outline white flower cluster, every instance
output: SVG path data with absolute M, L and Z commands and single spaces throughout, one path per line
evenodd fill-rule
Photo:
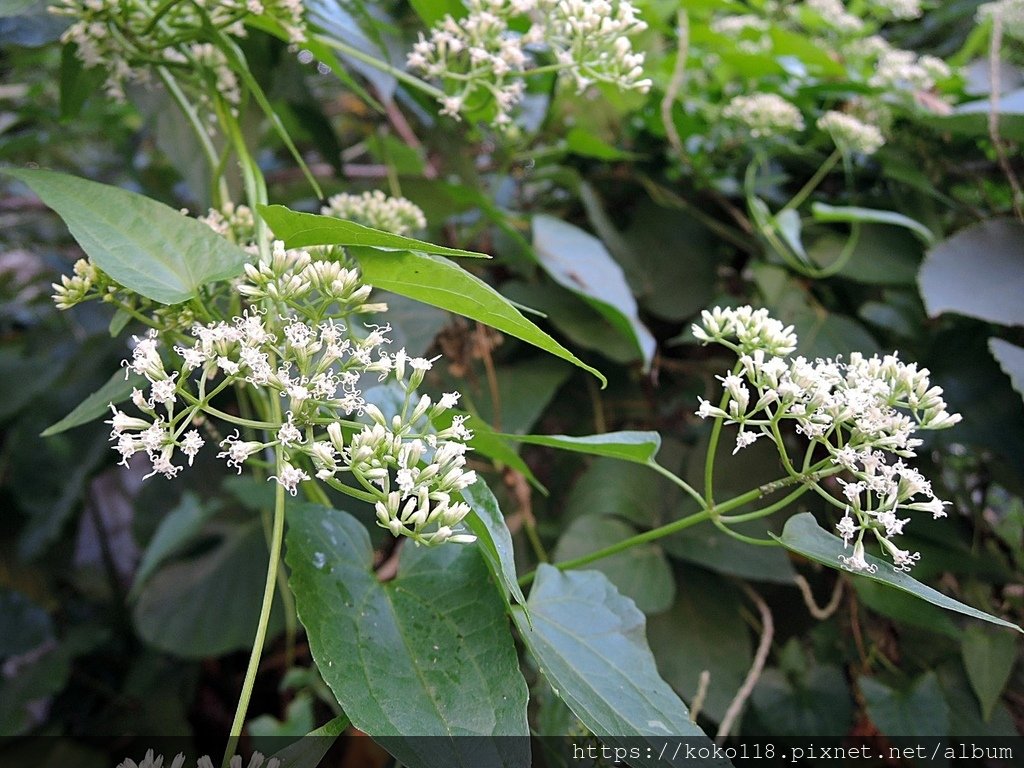
M 933 89 L 937 82 L 951 76 L 952 70 L 943 60 L 931 55 L 917 56 L 914 52 L 895 48 L 884 38 L 877 34 L 848 43 L 843 52 L 852 60 L 872 72 L 867 82 L 871 87 L 893 91 L 924 91 Z
M 111 438 L 124 464 L 138 452 L 148 453 L 155 473 L 173 479 L 182 468 L 174 463 L 175 452 L 181 450 L 190 464 L 205 442 L 192 423 L 203 418 L 210 398 L 229 386 L 252 387 L 258 396 L 281 397 L 288 414 L 283 423 L 260 425 L 266 440 L 243 439 L 238 431 L 221 441 L 220 457 L 240 472 L 244 462 L 270 448 L 283 456 L 278 473 L 272 477 L 292 495 L 312 475 L 303 467 L 311 467 L 318 479 L 329 482 L 346 472 L 378 499 L 377 508 L 381 526 L 425 544 L 471 541 L 472 537 L 454 530 L 470 509 L 452 497 L 477 479 L 473 471 L 464 470 L 469 432 L 458 417 L 448 429 L 433 433 L 430 420 L 456 405 L 459 395 L 451 392 L 435 403 L 426 394 L 411 402 L 432 361 L 409 357 L 402 348 L 392 355 L 382 349 L 389 327 L 372 326 L 362 336 L 330 318 L 315 326 L 292 315 L 265 316 L 252 307 L 234 320 L 193 326 L 194 341 L 174 346 L 176 364 L 167 372 L 156 331 L 137 341 L 127 369 L 148 379 L 148 392 L 134 390 L 131 401 L 142 414 L 134 417 L 112 405 Z M 355 314 L 363 308 L 370 287 L 360 284 L 358 274 L 330 262 L 311 260 L 305 251 L 286 251 L 277 244 L 271 262 L 249 265 L 250 280 L 239 285 L 239 293 L 292 301 L 300 294 L 282 287 L 300 281 L 326 293 L 312 304 L 344 304 L 344 314 Z M 406 394 L 403 410 L 388 420 L 376 406 L 366 403 L 358 386 L 361 375 L 375 373 L 381 382 L 393 376 Z M 341 414 L 365 413 L 372 419 L 346 443 Z M 337 267 L 334 284 L 344 286 L 337 292 L 330 292 L 326 265 Z
M 884 145 L 885 141 L 883 134 L 877 126 L 867 124 L 852 115 L 842 112 L 830 110 L 817 120 L 816 124 L 818 128 L 830 134 L 837 147 L 845 151 L 857 152 L 866 155 L 874 154 Z
M 886 15 L 894 19 L 902 20 L 906 20 L 919 18 L 922 14 L 921 4 L 920 0 L 872 0 L 871 5 L 873 10 L 878 13 Z
M 322 208 L 322 213 L 401 235 L 408 235 L 426 228 L 427 222 L 423 211 L 415 204 L 403 197 L 388 197 L 380 189 L 356 195 L 345 193 L 336 194 L 327 200 L 327 205 Z
M 775 93 L 757 93 L 749 95 L 742 95 L 732 98 L 722 111 L 723 117 L 740 123 L 747 127 L 754 138 L 764 138 L 802 130 L 805 126 L 802 114 L 795 105 Z
M 985 3 L 978 7 L 977 16 L 980 23 L 998 17 L 1002 22 L 1004 33 L 1009 36 L 1024 40 L 1024 0 L 997 0 L 993 2 Z
M 740 355 L 734 371 L 720 378 L 725 392 L 719 407 L 701 399 L 697 415 L 739 425 L 735 452 L 765 436 L 778 443 L 780 423 L 789 422 L 810 441 L 809 457 L 817 446 L 827 452 L 831 467 L 853 479 L 839 479 L 843 498 L 837 499 L 818 487 L 844 514 L 837 528 L 847 545 L 856 537 L 853 554 L 841 560 L 851 570 L 875 570 L 864 558 L 864 536 L 871 533 L 900 570 L 908 570 L 920 555 L 898 548 L 890 539 L 901 534 L 909 518 L 899 517 L 902 511 L 923 511 L 942 518 L 946 503 L 935 499 L 929 482 L 903 460 L 914 456 L 922 440 L 913 436 L 917 430 L 935 430 L 954 426 L 962 417 L 948 412 L 939 387 L 930 385 L 928 370 L 900 361 L 896 355 L 866 357 L 854 352 L 848 360 L 789 358 L 797 343 L 791 327 L 784 328 L 764 311 L 745 307 L 704 311 L 701 324 L 693 326 L 693 334 L 702 341 L 722 344 Z M 785 446 L 777 445 L 785 456 Z
M 754 14 L 732 14 L 716 18 L 711 22 L 710 27 L 716 33 L 728 37 L 737 41 L 737 47 L 743 52 L 753 54 L 762 53 L 771 49 L 772 41 L 768 32 L 771 26 L 767 20 Z
M 445 94 L 440 100 L 443 114 L 458 118 L 464 113 L 491 109 L 494 123 L 499 128 L 511 125 L 512 113 L 524 94 L 523 76 L 528 75 L 537 55 L 545 51 L 554 59 L 553 69 L 572 77 L 579 91 L 596 82 L 610 83 L 620 88 L 648 91 L 652 82 L 643 76 L 644 53 L 634 52 L 630 36 L 646 28 L 630 0 L 464 0 L 469 14 L 458 20 L 447 14 L 431 31 L 429 37 L 421 36 L 406 59 L 409 67 L 443 83 Z
M 148 750 L 142 762 L 138 763 L 128 758 L 121 763 L 116 768 L 164 768 L 164 755 L 155 755 L 153 750 Z M 247 764 L 247 768 L 278 768 L 281 764 L 278 758 L 266 759 L 260 752 L 254 752 Z M 197 768 L 215 768 L 210 756 L 204 756 L 199 758 L 196 764 Z M 184 754 L 179 753 L 167 768 L 183 768 L 186 760 Z M 236 755 L 230 759 L 229 768 L 243 768 L 243 757 Z
M 219 209 L 209 209 L 207 215 L 198 217 L 198 220 L 206 224 L 218 234 L 236 243 L 245 244 L 253 242 L 255 238 L 255 219 L 252 211 L 248 206 L 235 204 L 228 201 Z
M 162 0 L 62 0 L 49 8 L 52 13 L 70 17 L 73 21 L 61 38 L 63 42 L 76 44 L 78 57 L 87 68 L 102 66 L 107 70 L 106 90 L 113 99 L 124 100 L 127 83 L 148 83 L 153 66 L 165 66 L 190 78 L 211 78 L 210 84 L 232 104 L 237 104 L 240 94 L 238 80 L 222 51 L 203 38 L 206 24 L 234 37 L 245 36 L 244 20 L 250 16 L 266 16 L 281 25 L 295 44 L 305 40 L 302 0 L 193 0 L 189 2 L 166 2 Z
M 847 11 L 842 0 L 806 0 L 804 5 L 815 13 L 825 24 L 838 32 L 845 34 L 853 34 L 861 31 L 864 27 L 864 23 L 861 18 Z

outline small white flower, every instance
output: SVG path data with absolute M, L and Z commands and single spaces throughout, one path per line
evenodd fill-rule
M 181 451 L 187 456 L 189 466 L 192 466 L 194 458 L 205 443 L 204 439 L 202 438 L 197 430 L 193 429 L 184 434 L 180 444 Z
M 840 556 L 839 559 L 847 569 L 856 572 L 874 573 L 878 567 L 866 561 L 864 549 L 862 542 L 858 541 L 854 546 L 853 553 L 850 557 Z

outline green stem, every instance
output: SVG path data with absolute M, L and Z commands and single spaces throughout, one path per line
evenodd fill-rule
M 222 174 L 216 173 L 219 165 L 218 154 L 198 114 L 193 106 L 188 100 L 175 79 L 165 67 L 158 67 L 157 72 L 166 89 L 186 118 L 193 130 L 207 159 L 211 174 L 211 178 L 216 178 L 218 187 L 215 191 L 223 201 L 229 198 L 226 180 Z
M 229 738 L 221 768 L 229 768 L 231 758 L 233 757 L 244 726 L 247 711 L 266 638 L 274 596 L 277 586 L 278 573 L 283 541 L 285 513 L 285 487 L 278 483 L 276 488 L 274 516 L 269 560 L 259 621 L 240 697 L 232 724 Z M 278 450 L 276 459 L 278 475 L 282 471 L 284 455 L 282 450 Z
M 817 187 L 833 168 L 842 156 L 841 150 L 836 149 L 823 163 L 806 183 L 782 209 L 778 213 L 780 214 L 785 211 L 798 208 Z
M 557 569 L 564 570 L 577 568 L 618 553 L 635 546 L 662 538 L 690 527 L 711 518 L 712 512 L 705 510 L 679 520 L 620 541 L 613 545 L 583 556 L 554 564 Z M 526 574 L 519 579 L 519 585 L 525 586 L 531 583 L 535 577 L 535 571 Z
M 429 95 L 436 99 L 440 99 L 446 96 L 445 92 L 414 76 L 405 71 L 345 43 L 325 36 L 321 36 L 317 38 L 321 43 L 390 75 L 396 79 Z

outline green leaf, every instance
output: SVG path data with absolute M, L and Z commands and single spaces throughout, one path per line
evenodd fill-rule
M 906 690 L 898 690 L 890 687 L 873 678 L 861 677 L 858 682 L 869 716 L 883 734 L 895 737 L 924 737 L 931 736 L 946 737 L 949 726 L 949 714 L 935 672 L 927 672 Z
M 840 556 L 849 551 L 841 539 L 820 528 L 811 513 L 802 513 L 789 518 L 780 537 L 770 534 L 788 549 L 829 567 L 839 570 L 845 570 L 839 560 Z M 911 594 L 945 609 L 1023 632 L 1017 625 L 966 605 L 915 580 L 904 572 L 898 571 L 888 562 L 868 554 L 865 559 L 878 569 L 873 573 L 859 572 L 858 576 L 882 583 Z
M 408 251 L 384 252 L 369 248 L 350 248 L 350 253 L 358 260 L 365 281 L 369 284 L 474 319 L 537 347 L 590 372 L 605 385 L 607 380 L 600 372 L 584 363 L 534 324 L 491 286 L 452 262 L 439 256 Z
M 125 372 L 119 370 L 99 389 L 92 393 L 68 414 L 42 432 L 40 437 L 49 437 L 73 428 L 96 420 L 107 412 L 110 404 L 118 404 L 128 399 L 133 389 L 140 387 L 145 381 L 144 377 L 131 373 L 126 380 Z
M 471 449 L 499 464 L 509 467 L 520 473 L 543 495 L 548 495 L 548 491 L 537 479 L 529 466 L 518 454 L 504 434 L 497 432 L 479 416 L 472 416 L 471 424 L 473 437 L 467 443 Z M 469 413 L 456 409 L 444 412 L 433 418 L 432 423 L 435 429 L 440 431 L 451 427 L 456 416 L 470 417 Z
M 991 108 L 990 100 L 986 98 L 960 104 L 955 107 L 952 114 L 945 116 L 928 115 L 929 126 L 939 131 L 948 131 L 969 136 L 988 138 L 990 134 L 989 115 Z M 1017 89 L 1002 96 L 998 103 L 999 121 L 999 134 L 1005 140 L 1024 142 L 1024 89 Z
M 1024 398 L 1024 348 L 1020 347 L 998 338 L 991 338 L 988 345 L 990 350 L 1005 374 L 1009 377 L 1014 389 Z
M 656 340 L 639 319 L 637 303 L 626 280 L 623 270 L 611 257 L 601 240 L 579 228 L 552 216 L 538 215 L 532 219 L 533 244 L 539 263 L 558 284 L 581 297 L 616 328 L 631 340 L 646 369 L 650 364 L 656 349 Z
M 205 224 L 163 204 L 133 192 L 68 175 L 44 170 L 3 169 L 2 173 L 18 179 L 27 185 L 65 221 L 72 235 L 95 264 L 125 287 L 162 304 L 177 304 L 194 297 L 202 285 L 238 276 L 249 258 L 243 250 L 214 232 Z
M 611 745 L 636 744 L 636 737 L 647 737 L 653 754 L 629 762 L 642 768 L 683 764 L 683 760 L 657 760 L 664 736 L 703 737 L 703 733 L 690 719 L 685 705 L 658 674 L 653 656 L 646 642 L 644 616 L 631 601 L 621 596 L 603 574 L 595 571 L 562 572 L 552 566 L 540 564 L 529 600 L 532 628 L 520 608 L 513 611 L 521 637 L 555 691 L 589 730 Z M 711 760 L 706 765 L 721 764 Z
M 564 450 L 614 458 L 647 465 L 653 464 L 655 456 L 661 445 L 661 437 L 657 432 L 622 431 L 586 436 L 546 435 L 520 435 L 506 434 L 502 436 L 508 439 L 524 443 L 552 447 Z
M 971 686 L 978 698 L 984 720 L 989 722 L 993 711 L 1008 681 L 1017 656 L 1017 643 L 1015 637 L 1001 632 L 993 632 L 982 626 L 975 625 L 970 627 L 965 631 L 961 648 L 963 661 Z
M 273 755 L 272 759 L 276 758 L 280 763 L 279 768 L 318 768 L 324 756 L 339 736 L 347 729 L 351 721 L 344 715 L 339 715 L 327 723 L 312 731 L 302 738 Z
M 478 538 L 481 552 L 493 576 L 503 588 L 503 593 L 507 603 L 509 594 L 521 605 L 526 605 L 526 599 L 519 585 L 516 570 L 512 539 L 496 499 L 485 482 L 479 478 L 475 483 L 461 491 L 463 498 L 472 510 L 466 521 L 469 527 Z
M 193 558 L 175 561 L 159 569 L 141 590 L 133 614 L 134 622 L 140 636 L 156 648 L 182 658 L 203 658 L 251 648 L 260 612 L 262 595 L 261 590 L 268 564 L 268 554 L 262 526 L 256 522 L 231 527 L 217 546 Z M 276 602 L 271 615 L 270 637 L 274 637 L 283 627 L 283 612 L 280 602 Z
M 929 251 L 919 274 L 919 286 L 929 316 L 935 317 L 946 311 L 1005 325 L 1024 325 L 1024 303 L 1020 298 L 1024 293 L 1024 223 L 1009 219 L 991 219 L 966 228 L 938 244 Z
M 410 0 L 410 4 L 422 21 L 425 26 L 431 27 L 446 16 L 450 15 L 457 19 L 466 15 L 466 8 L 460 0 Z
M 524 766 L 530 764 L 528 739 L 458 739 L 454 736 L 527 736 L 527 688 L 520 672 L 501 597 L 495 589 L 481 587 L 489 581 L 484 560 L 475 546 L 447 545 L 434 548 L 404 547 L 398 578 L 381 584 L 372 570 L 373 552 L 366 529 L 350 514 L 310 504 L 290 506 L 287 557 L 298 614 L 308 633 L 311 651 L 320 671 L 354 726 L 376 738 L 404 764 L 412 768 L 485 765 Z M 448 738 L 420 739 L 389 738 L 385 737 L 431 736 Z
M 699 565 L 717 573 L 726 574 L 756 581 L 792 585 L 794 581 L 794 571 L 787 554 L 781 547 L 750 546 L 711 526 L 697 526 L 668 537 L 661 542 L 670 557 Z M 752 521 L 751 525 L 740 524 L 732 527 L 739 533 L 755 537 L 762 537 L 766 528 L 764 521 Z
M 577 126 L 570 129 L 565 137 L 566 147 L 570 152 L 581 156 L 610 161 L 619 160 L 630 160 L 640 158 L 638 154 L 620 149 L 610 144 L 597 135 L 583 128 Z
M 131 594 L 136 596 L 155 570 L 171 556 L 180 551 L 184 545 L 195 538 L 211 515 L 217 510 L 214 504 L 205 504 L 192 492 L 186 491 L 177 507 L 162 519 L 145 550 L 135 574 Z
M 934 243 L 935 237 L 931 230 L 919 222 L 905 215 L 892 211 L 849 206 L 845 207 L 839 207 L 817 202 L 812 205 L 812 214 L 816 221 L 828 223 L 838 222 L 851 223 L 867 223 L 886 224 L 905 228 L 913 232 L 926 244 L 930 245 Z
M 257 210 L 277 237 L 285 241 L 288 247 L 295 248 L 324 245 L 357 246 L 376 248 L 409 250 L 438 255 L 490 259 L 488 255 L 476 252 L 446 247 L 380 230 L 331 216 L 297 212 L 280 205 L 258 205 Z
M 855 591 L 860 602 L 869 609 L 905 625 L 919 628 L 958 640 L 962 632 L 952 619 L 951 615 L 940 608 L 917 598 L 905 592 L 894 590 L 870 580 L 859 579 L 854 581 Z
M 631 599 L 642 612 L 649 614 L 659 613 L 670 607 L 675 597 L 676 589 L 674 575 L 662 548 L 657 543 L 647 543 L 601 559 L 587 566 L 604 574 L 624 597 Z M 555 562 L 563 562 L 587 555 L 636 535 L 637 531 L 628 522 L 602 515 L 586 515 L 575 520 L 566 528 L 558 542 L 554 555 Z
M 681 568 L 680 587 L 670 610 L 648 619 L 648 636 L 660 673 L 684 699 L 691 701 L 697 692 L 701 673 L 706 669 L 711 675 L 703 712 L 718 723 L 745 679 L 753 659 L 750 632 L 742 617 L 743 605 L 736 591 L 724 580 L 698 568 Z

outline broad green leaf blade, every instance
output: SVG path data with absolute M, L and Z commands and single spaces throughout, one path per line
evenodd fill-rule
M 636 301 L 626 280 L 624 272 L 599 239 L 568 223 L 547 215 L 533 216 L 533 246 L 540 264 L 556 282 L 568 290 L 580 296 L 603 316 L 633 344 L 646 369 L 650 366 L 656 349 L 656 340 L 640 320 Z
M 965 631 L 961 647 L 963 662 L 972 688 L 977 696 L 984 720 L 989 722 L 993 711 L 1008 681 L 1017 656 L 1017 643 L 1015 637 L 1001 632 L 994 632 L 981 625 L 974 625 Z
M 1024 224 L 1010 219 L 991 219 L 962 230 L 934 246 L 928 253 L 919 273 L 919 288 L 929 316 L 935 317 L 945 312 L 952 312 L 1004 325 L 1024 325 L 1024 303 L 1020 299 L 1024 289 Z
M 194 297 L 201 285 L 238 276 L 249 258 L 243 250 L 214 232 L 205 224 L 159 202 L 126 190 L 47 170 L 3 169 L 4 173 L 25 183 L 64 220 L 74 238 L 96 265 L 125 287 L 162 304 L 177 304 Z
M 788 549 L 829 567 L 845 571 L 838 557 L 849 551 L 842 540 L 819 527 L 812 513 L 802 513 L 792 517 L 787 521 L 781 536 L 770 535 Z M 890 563 L 869 554 L 865 559 L 877 568 L 874 573 L 860 572 L 856 575 L 882 583 L 911 594 L 945 609 L 1023 632 L 1017 625 L 966 605 L 917 581 L 904 572 L 897 571 Z
M 63 418 L 49 427 L 41 433 L 40 437 L 49 437 L 95 420 L 107 412 L 110 404 L 117 404 L 128 399 L 133 389 L 141 386 L 146 380 L 141 376 L 131 373 L 126 380 L 125 372 L 119 370 L 99 389 L 91 394 Z
M 893 211 L 872 209 L 848 206 L 839 207 L 817 202 L 812 205 L 812 214 L 815 220 L 828 223 L 836 222 L 851 223 L 869 223 L 886 224 L 905 228 L 911 231 L 921 239 L 925 244 L 930 245 L 934 243 L 935 237 L 931 230 L 919 222 L 905 215 Z
M 159 568 L 140 590 L 133 617 L 137 631 L 150 645 L 177 657 L 198 659 L 251 648 L 260 613 L 262 584 L 267 570 L 268 554 L 263 529 L 258 521 L 239 526 L 233 526 L 217 546 L 195 557 L 174 561 Z M 272 639 L 283 627 L 283 611 L 276 596 L 268 634 Z
M 374 248 L 409 250 L 439 255 L 490 259 L 488 255 L 476 252 L 442 246 L 376 229 L 332 216 L 320 215 L 293 211 L 281 205 L 261 206 L 257 209 L 277 238 L 284 240 L 288 247 L 295 248 L 324 245 L 359 246 Z
M 503 594 L 507 604 L 509 594 L 521 605 L 526 605 L 526 599 L 518 583 L 514 555 L 512 538 L 494 495 L 483 480 L 478 479 L 475 483 L 462 490 L 462 497 L 472 510 L 466 521 L 469 527 L 478 538 L 482 554 L 492 574 L 503 589 Z
M 532 628 L 519 608 L 514 613 L 521 637 L 555 691 L 592 732 L 611 745 L 636 744 L 637 738 L 648 737 L 652 752 L 629 762 L 636 767 L 683 765 L 684 760 L 657 760 L 665 737 L 699 738 L 705 736 L 689 718 L 685 705 L 658 674 L 653 656 L 646 642 L 644 616 L 631 601 L 621 596 L 603 574 L 595 571 L 562 571 L 541 563 L 529 599 Z M 728 765 L 711 760 L 702 765 Z
M 318 768 L 324 756 L 339 736 L 343 733 L 350 723 L 349 719 L 344 715 L 339 715 L 273 755 L 272 759 L 276 758 L 279 762 L 279 768 Z
M 949 716 L 938 680 L 933 670 L 919 677 L 908 689 L 900 690 L 888 686 L 876 679 L 862 676 L 858 681 L 871 720 L 883 734 L 895 737 L 946 737 L 949 731 Z
M 991 352 L 999 364 L 1004 373 L 1010 378 L 1013 388 L 1024 398 L 1024 348 L 1020 347 L 998 338 L 991 338 L 988 345 Z
M 501 435 L 510 440 L 600 456 L 604 456 L 647 465 L 654 463 L 654 458 L 661 445 L 660 435 L 656 432 L 646 431 L 621 431 L 586 436 L 546 435 L 523 435 L 507 434 Z
M 607 381 L 599 371 L 584 363 L 525 317 L 506 299 L 487 283 L 441 256 L 407 251 L 384 252 L 370 248 L 350 248 L 349 252 L 358 260 L 365 281 L 369 284 L 478 321 L 535 346 L 592 373 L 606 386 Z
M 130 595 L 136 596 L 153 572 L 171 556 L 178 552 L 201 531 L 206 522 L 216 510 L 215 503 L 204 504 L 193 492 L 186 491 L 178 505 L 162 519 L 146 548 L 135 574 L 134 581 Z
M 675 597 L 676 589 L 674 574 L 662 548 L 658 543 L 649 543 L 633 547 L 595 562 L 587 567 L 602 572 L 622 595 L 632 600 L 644 614 L 655 614 L 670 608 Z M 602 515 L 585 515 L 572 522 L 564 531 L 559 540 L 553 557 L 555 562 L 562 563 L 593 553 L 636 535 L 637 530 L 626 521 Z
M 528 691 L 522 677 L 500 594 L 488 585 L 487 569 L 476 546 L 448 545 L 435 548 L 404 547 L 398 578 L 382 585 L 372 570 L 372 549 L 366 529 L 351 515 L 314 504 L 290 506 L 287 557 L 298 614 L 308 633 L 311 650 L 320 671 L 354 726 L 374 737 L 409 768 L 488 765 L 514 767 L 529 765 L 528 739 L 491 739 L 498 736 L 528 736 L 526 708 Z M 429 739 L 397 738 L 416 736 L 446 737 Z
M 669 611 L 648 618 L 648 638 L 660 672 L 679 694 L 690 701 L 698 691 L 701 673 L 706 669 L 714 682 L 709 685 L 702 712 L 716 722 L 720 722 L 733 698 L 748 674 L 753 658 L 751 635 L 743 617 L 742 598 L 729 582 L 700 568 L 685 568 L 680 575 L 680 585 L 675 602 Z
M 548 496 L 548 491 L 537 479 L 531 469 L 510 444 L 509 439 L 504 435 L 495 431 L 492 426 L 475 414 L 469 423 L 473 436 L 467 443 L 471 449 L 499 464 L 509 467 L 522 474 L 541 494 Z M 466 412 L 454 409 L 440 414 L 431 421 L 436 429 L 441 430 L 450 428 L 456 416 L 471 416 Z

